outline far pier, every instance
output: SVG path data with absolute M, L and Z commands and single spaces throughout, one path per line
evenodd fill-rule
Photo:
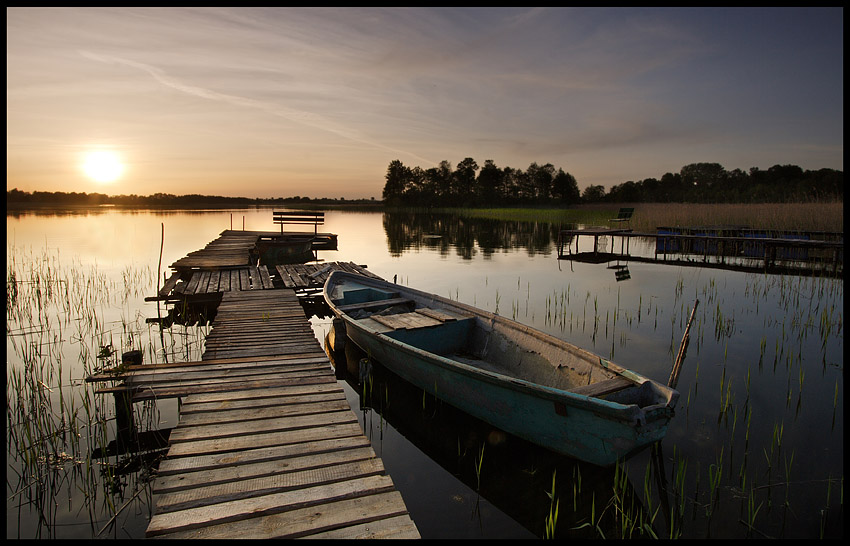
M 557 243 L 557 259 L 589 263 L 624 262 L 630 261 L 670 265 L 717 268 L 753 272 L 813 275 L 843 275 L 843 232 L 769 230 L 738 226 L 658 227 L 655 233 L 634 231 L 629 228 L 590 227 L 560 230 Z M 630 253 L 631 241 L 634 237 L 655 243 L 653 255 Z M 580 250 L 579 240 L 593 238 L 592 250 Z M 610 239 L 610 251 L 606 246 Z

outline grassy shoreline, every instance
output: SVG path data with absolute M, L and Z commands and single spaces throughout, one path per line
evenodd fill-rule
M 763 229 L 840 232 L 844 231 L 843 202 L 837 202 L 738 204 L 658 203 L 636 203 L 580 205 L 569 209 L 544 208 L 536 209 L 489 208 L 473 209 L 440 209 L 446 212 L 454 212 L 465 216 L 518 221 L 540 221 L 556 223 L 577 223 L 591 225 L 610 226 L 609 219 L 614 218 L 620 206 L 634 207 L 635 211 L 630 227 L 636 231 L 654 232 L 657 226 L 735 225 Z
M 843 201 L 822 202 L 745 204 L 741 203 L 708 204 L 696 203 L 600 203 L 580 205 L 569 208 L 545 207 L 420 208 L 386 207 L 379 205 L 344 204 L 326 205 L 286 205 L 285 208 L 325 210 L 391 212 L 422 212 L 455 214 L 468 217 L 512 221 L 522 221 L 609 226 L 608 220 L 615 217 L 619 208 L 624 206 L 635 207 L 635 212 L 630 227 L 636 231 L 653 231 L 659 226 L 736 225 L 762 229 L 844 232 Z M 47 213 L 63 210 L 78 212 L 118 210 L 187 210 L 195 207 L 94 207 L 59 205 L 30 206 L 7 207 L 7 216 L 26 212 Z M 245 207 L 214 207 L 199 205 L 197 210 L 245 210 Z M 247 208 L 265 209 L 284 208 L 274 205 L 261 205 Z

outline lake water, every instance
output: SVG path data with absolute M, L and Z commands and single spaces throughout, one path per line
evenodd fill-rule
M 637 262 L 580 263 L 556 259 L 557 225 L 475 220 L 445 215 L 330 211 L 322 230 L 339 234 L 339 250 L 318 253 L 324 261 L 352 261 L 387 279 L 484 308 L 567 340 L 666 385 L 692 306 L 699 301 L 678 386 L 681 396 L 665 441 L 632 457 L 621 468 L 601 469 L 541 450 L 458 412 L 375 367 L 377 390 L 365 395 L 355 381 L 342 381 L 347 396 L 424 538 L 544 537 L 553 481 L 558 507 L 556 537 L 735 537 L 834 538 L 843 537 L 843 279 L 763 274 Z M 114 439 L 113 401 L 81 380 L 109 358 L 97 359 L 100 352 L 142 349 L 146 362 L 198 359 L 202 350 L 204 327 L 173 326 L 165 331 L 146 321 L 166 311 L 149 301 L 170 264 L 215 239 L 224 229 L 274 230 L 270 209 L 222 211 L 120 211 L 109 209 L 56 214 L 24 213 L 7 216 L 7 538 L 141 538 L 151 511 L 150 472 L 127 457 L 98 451 Z M 138 408 L 137 421 L 152 429 L 174 427 L 177 403 L 167 401 Z M 315 333 L 321 341 L 330 329 L 331 318 L 311 317 Z M 633 240 L 629 250 L 651 257 L 654 242 Z

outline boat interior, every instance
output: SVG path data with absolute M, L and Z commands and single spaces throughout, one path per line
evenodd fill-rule
M 405 297 L 398 292 L 368 286 L 343 288 L 333 300 L 338 309 L 373 331 L 412 346 L 474 367 L 576 393 L 624 403 L 637 403 L 640 407 L 658 403 L 658 393 L 653 391 L 651 382 L 640 384 L 604 368 L 589 363 L 586 354 L 559 354 L 559 358 L 568 359 L 568 364 L 553 362 L 551 351 L 547 353 L 545 345 L 539 352 L 517 343 L 511 335 L 472 315 L 444 306 L 433 310 L 426 302 Z

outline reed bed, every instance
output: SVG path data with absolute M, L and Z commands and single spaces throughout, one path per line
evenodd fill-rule
M 843 202 L 809 202 L 803 203 L 714 204 L 690 203 L 644 203 L 622 204 L 636 208 L 629 226 L 636 231 L 653 232 L 660 226 L 684 227 L 706 225 L 724 225 L 745 226 L 760 229 L 843 232 Z M 619 204 L 585 205 L 577 209 L 588 212 L 604 210 L 615 215 L 604 219 L 599 225 L 607 225 L 607 219 L 615 217 Z
M 49 538 L 104 535 L 122 536 L 120 514 L 149 509 L 149 465 L 142 465 L 140 471 L 125 471 L 147 454 L 121 454 L 108 448 L 115 437 L 115 418 L 112 398 L 95 394 L 93 386 L 84 381 L 87 376 L 120 363 L 121 353 L 132 350 L 143 350 L 147 362 L 198 355 L 202 348 L 202 337 L 188 331 L 163 333 L 146 322 L 142 313 L 144 292 L 155 285 L 155 274 L 148 268 L 128 267 L 119 272 L 107 274 L 95 265 L 83 265 L 78 259 L 61 257 L 60 250 L 7 248 L 7 384 L 7 508 L 18 510 L 18 530 L 9 529 L 9 538 Z M 156 429 L 161 418 L 155 402 L 137 406 L 135 422 L 142 427 Z M 26 512 L 38 513 L 37 519 L 22 515 Z M 82 513 L 89 521 L 79 522 Z
M 689 203 L 630 203 L 580 205 L 569 209 L 551 208 L 504 208 L 450 209 L 444 211 L 464 216 L 510 221 L 544 222 L 563 225 L 572 224 L 603 226 L 611 226 L 610 219 L 616 217 L 618 209 L 622 206 L 635 207 L 635 212 L 629 226 L 636 231 L 653 232 L 660 226 L 680 227 L 706 225 L 734 225 L 762 229 L 843 232 L 843 202 L 808 202 L 801 203 L 715 204 Z
M 843 398 L 843 280 L 834 278 L 712 272 L 706 275 L 680 268 L 666 295 L 610 285 L 600 292 L 584 288 L 586 281 L 576 273 L 562 288 L 543 293 L 534 290 L 536 283 L 519 277 L 498 283 L 490 276 L 479 282 L 493 293 L 491 298 L 480 291 L 469 298 L 473 304 L 541 328 L 666 383 L 669 370 L 664 364 L 673 360 L 694 301 L 699 300 L 680 386 L 681 398 L 668 437 L 651 451 L 625 461 L 617 471 L 610 498 L 597 498 L 594 512 L 578 527 L 555 529 L 549 517 L 544 523 L 547 537 L 570 537 L 580 529 L 604 536 L 599 518 L 614 517 L 618 538 L 672 538 L 833 536 L 843 519 L 843 473 L 834 450 L 841 449 Z M 642 493 L 631 494 L 625 481 L 644 484 Z M 668 343 L 665 351 L 649 348 L 665 338 Z M 463 300 L 463 291 L 455 289 L 450 297 Z M 646 368 L 653 359 L 661 363 L 659 368 Z M 634 340 L 644 340 L 635 351 Z

